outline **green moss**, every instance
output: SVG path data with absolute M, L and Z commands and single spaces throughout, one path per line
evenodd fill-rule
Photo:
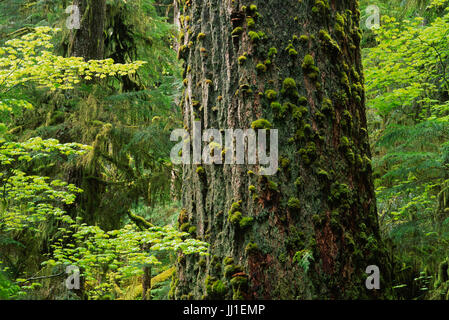
M 239 225 L 241 229 L 244 229 L 250 227 L 252 224 L 254 219 L 251 217 L 244 217 L 239 221 Z
M 208 276 L 205 282 L 207 295 L 208 294 L 211 298 L 218 299 L 220 298 L 223 299 L 227 291 L 227 288 L 225 284 L 220 280 L 215 280 L 215 278 Z
M 242 202 L 242 200 L 239 200 L 239 201 L 232 203 L 230 210 L 229 209 L 229 214 L 231 214 L 236 211 L 240 210 Z
M 299 199 L 295 197 L 291 197 L 288 201 L 288 204 L 287 204 L 290 209 L 292 209 L 299 210 L 300 208 L 300 201 Z
M 238 289 L 243 289 L 247 287 L 248 283 L 248 278 L 244 276 L 235 276 L 237 277 L 233 277 L 230 282 L 233 287 L 233 288 Z
M 305 148 L 301 148 L 299 151 L 300 156 L 301 155 L 303 162 L 305 165 L 309 165 L 315 160 L 317 156 L 316 151 L 316 145 L 313 141 L 309 141 L 311 142 L 308 142 Z M 308 124 L 309 127 L 308 128 L 311 126 L 309 125 Z
M 346 36 L 344 29 L 345 22 L 343 16 L 341 16 L 338 12 L 336 15 L 336 23 L 334 29 L 337 35 L 341 37 L 341 38 L 345 38 Z
M 263 73 L 267 71 L 267 68 L 265 64 L 261 63 L 260 63 L 258 64 L 257 64 L 256 68 L 258 72 Z
M 251 128 L 256 130 L 259 129 L 271 129 L 271 123 L 265 119 L 259 119 L 257 120 L 252 122 L 251 127 Z
M 257 244 L 255 243 L 250 242 L 250 244 L 249 242 L 245 248 L 245 251 L 249 254 L 251 254 L 256 253 L 259 249 Z
M 351 144 L 349 139 L 345 136 L 343 136 L 342 138 L 341 136 L 340 143 L 340 148 L 345 149 L 349 148 Z
M 205 173 L 205 171 L 203 167 L 202 166 L 198 166 L 196 170 L 196 173 L 200 175 L 206 174 Z
M 323 30 L 320 30 L 319 34 L 320 40 L 322 40 L 325 46 L 329 49 L 339 53 L 341 52 L 341 50 L 337 42 L 329 35 L 327 31 Z
M 232 265 L 234 262 L 234 258 L 232 257 L 227 257 L 223 260 L 223 264 L 225 264 L 225 266 L 230 265 Z
M 270 58 L 274 56 L 277 55 L 278 52 L 276 48 L 275 47 L 271 47 L 269 50 L 268 55 L 269 59 Z
M 186 54 L 188 49 L 186 45 L 182 45 L 178 50 L 178 59 L 180 59 L 184 58 Z
M 289 168 L 291 162 L 288 158 L 280 157 L 280 164 L 283 169 L 285 169 Z
M 265 95 L 268 100 L 275 100 L 277 98 L 278 94 L 275 90 L 270 90 L 272 89 L 265 91 Z
M 285 248 L 288 250 L 295 250 L 295 251 L 303 248 L 304 246 L 304 240 L 305 236 L 303 232 L 298 231 L 297 227 L 291 226 L 289 230 L 288 235 L 285 241 Z
M 235 225 L 239 225 L 241 220 L 242 220 L 242 213 L 240 211 L 236 211 L 234 212 L 228 216 L 228 221 L 233 224 Z
M 236 27 L 231 33 L 232 36 L 236 36 L 240 35 L 243 31 L 243 28 L 241 27 Z
M 298 54 L 298 53 L 295 49 L 291 48 L 290 50 L 289 48 L 289 55 L 292 56 L 297 56 Z
M 342 209 L 343 210 L 349 209 L 350 205 L 352 202 L 350 198 L 351 198 L 351 191 L 348 186 L 347 184 L 343 184 L 338 182 L 334 182 L 336 183 L 332 184 L 330 194 L 328 198 L 335 206 Z
M 327 0 L 315 0 L 315 4 L 312 8 L 312 12 L 313 12 L 316 14 L 325 14 L 328 9 L 330 8 L 329 4 Z
M 271 107 L 274 111 L 279 112 L 280 112 L 281 108 L 281 104 L 278 102 L 272 102 L 271 105 Z
M 241 292 L 242 291 L 236 290 L 234 291 L 233 292 L 233 298 L 231 299 L 236 300 L 244 300 L 244 298 Z
M 307 75 L 307 76 L 313 80 L 314 80 L 318 78 L 319 70 L 315 65 L 315 63 L 314 58 L 310 55 L 306 55 L 304 58 L 302 65 L 303 72 L 304 71 Z
M 300 107 L 294 106 L 292 114 L 292 118 L 296 120 L 300 120 L 304 118 L 305 114 L 306 116 L 308 112 L 308 109 L 304 107 Z
M 206 34 L 201 32 L 201 33 L 198 34 L 197 39 L 197 40 L 201 40 L 205 38 L 206 36 Z
M 298 104 L 303 106 L 307 105 L 308 101 L 306 97 L 305 96 L 301 96 L 300 98 L 299 96 L 298 103 Z
M 243 55 L 238 58 L 238 62 L 241 66 L 245 61 L 246 63 L 247 57 Z
M 269 190 L 276 191 L 278 191 L 279 190 L 278 185 L 276 182 L 269 180 L 268 182 L 268 186 L 267 184 Z
M 242 268 L 238 265 L 230 264 L 231 265 L 226 265 L 224 269 L 224 275 L 226 278 L 230 278 L 234 274 L 242 272 Z
M 188 222 L 184 223 L 180 226 L 180 231 L 185 232 L 187 232 L 191 226 L 192 225 Z
M 329 180 L 329 173 L 323 169 L 319 169 L 317 174 L 320 179 L 325 180 Z
M 251 192 L 255 192 L 256 191 L 256 187 L 254 185 L 250 185 L 248 188 L 249 191 Z
M 306 35 L 301 35 L 299 39 L 301 42 L 305 43 L 309 41 L 309 37 Z
M 248 35 L 253 42 L 255 42 L 259 40 L 260 40 L 261 36 L 260 38 L 260 34 L 254 31 L 250 31 L 249 33 L 248 31 Z
M 249 6 L 249 10 L 252 12 L 256 12 L 258 9 L 257 5 L 256 4 L 252 4 Z
M 197 229 L 197 228 L 196 226 L 192 226 L 188 229 L 188 233 L 191 234 L 195 234 Z
M 330 99 L 326 98 L 324 98 L 322 102 L 322 109 L 321 109 L 323 113 L 329 116 L 334 114 L 334 110 L 333 108 L 332 101 Z
M 313 56 L 307 54 L 304 58 L 302 66 L 303 69 L 306 70 L 310 69 L 311 67 L 315 65 L 315 62 Z
M 283 82 L 283 89 L 287 91 L 293 89 L 297 89 L 296 82 L 293 78 L 286 78 Z
M 248 17 L 246 20 L 248 28 L 252 28 L 255 27 L 255 21 L 252 17 Z
M 214 283 L 212 287 L 212 291 L 217 295 L 220 296 L 224 296 L 226 293 L 227 289 L 225 285 L 222 281 L 218 280 L 215 282 Z

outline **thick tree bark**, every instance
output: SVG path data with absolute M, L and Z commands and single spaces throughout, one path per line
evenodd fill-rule
M 104 33 L 106 17 L 106 0 L 74 0 L 73 5 L 78 6 L 80 14 L 80 29 L 76 30 L 73 30 L 73 43 L 70 49 L 69 55 L 79 57 L 83 57 L 87 60 L 96 59 L 104 59 Z
M 257 176 L 258 167 L 247 165 L 203 165 L 204 172 L 195 165 L 184 165 L 183 211 L 178 219 L 184 230 L 195 230 L 197 237 L 211 243 L 209 258 L 180 256 L 171 293 L 173 298 L 219 299 L 315 299 L 320 298 L 342 299 L 385 297 L 389 287 L 389 264 L 379 235 L 364 103 L 364 94 L 360 47 L 359 13 L 357 1 L 273 0 L 236 1 L 226 0 L 179 0 L 181 27 L 179 56 L 185 60 L 185 91 L 181 104 L 185 125 L 191 133 L 194 119 L 201 121 L 203 129 L 250 128 L 254 120 L 267 119 L 279 132 L 280 169 L 275 176 Z M 378 265 L 381 273 L 381 290 L 368 290 L 364 284 L 368 276 L 365 272 L 368 265 Z M 230 222 L 229 216 L 238 211 L 254 220 L 249 227 Z

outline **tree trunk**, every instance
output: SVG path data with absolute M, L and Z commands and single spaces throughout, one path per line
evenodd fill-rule
M 258 165 L 201 165 L 184 165 L 183 210 L 178 220 L 183 229 L 195 230 L 196 236 L 210 243 L 210 255 L 206 258 L 182 256 L 178 259 L 177 276 L 174 280 L 171 297 L 178 299 L 345 299 L 383 297 L 390 294 L 389 264 L 379 233 L 367 130 L 360 46 L 361 32 L 358 27 L 360 14 L 356 0 L 340 1 L 255 0 L 251 2 L 224 0 L 188 0 L 179 2 L 181 29 L 179 55 L 185 62 L 185 90 L 181 104 L 185 126 L 191 133 L 194 120 L 201 121 L 203 129 L 251 128 L 254 120 L 267 119 L 279 133 L 279 171 L 273 176 L 258 176 Z M 368 290 L 364 284 L 368 276 L 365 271 L 370 264 L 380 267 L 381 290 Z M 239 219 L 235 211 L 253 219 Z
M 96 59 L 104 59 L 104 32 L 106 17 L 106 0 L 74 0 L 72 4 L 79 8 L 80 18 L 80 29 L 73 30 L 72 44 L 70 50 L 69 55 L 79 57 L 83 57 L 87 60 Z

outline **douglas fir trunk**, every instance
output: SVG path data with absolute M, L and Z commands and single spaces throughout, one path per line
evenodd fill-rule
M 210 257 L 180 256 L 170 296 L 177 299 L 313 299 L 321 298 L 342 299 L 385 297 L 389 284 L 389 264 L 379 236 L 375 197 L 371 175 L 370 151 L 365 117 L 363 77 L 361 62 L 358 0 L 256 0 L 252 1 L 210 0 L 178 0 L 176 4 L 180 26 L 179 57 L 184 60 L 184 92 L 181 104 L 185 129 L 191 134 L 195 121 L 200 121 L 203 129 L 254 128 L 269 127 L 279 130 L 279 169 L 274 176 L 260 176 L 258 165 L 184 165 L 183 209 L 179 218 L 180 228 L 210 243 Z M 364 272 L 369 265 L 376 265 L 380 268 L 381 290 L 368 290 L 364 283 L 369 275 Z
M 106 0 L 74 0 L 73 5 L 77 7 L 80 15 L 80 29 L 74 30 L 74 37 L 70 55 L 78 57 L 83 57 L 87 60 L 96 59 L 104 59 L 104 34 L 106 14 Z

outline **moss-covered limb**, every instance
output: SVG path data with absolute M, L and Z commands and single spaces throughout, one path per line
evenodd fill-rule
M 146 229 L 155 227 L 154 225 L 147 221 L 142 217 L 131 212 L 132 211 L 127 211 L 127 214 L 131 221 L 132 221 L 142 230 L 146 230 Z

